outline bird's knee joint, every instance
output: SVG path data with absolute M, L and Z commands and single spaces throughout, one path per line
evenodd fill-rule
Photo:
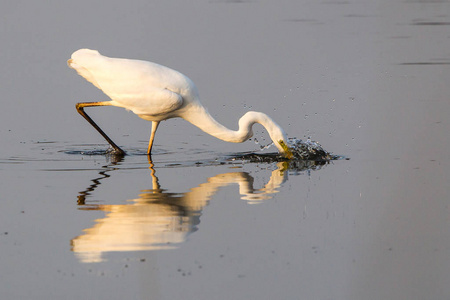
M 78 112 L 79 111 L 83 111 L 83 105 L 82 107 L 81 103 L 77 103 L 75 106 Z

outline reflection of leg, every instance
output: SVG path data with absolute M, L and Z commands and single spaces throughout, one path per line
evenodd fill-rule
M 152 148 L 154 139 L 155 137 L 155 133 L 159 125 L 159 122 L 155 121 L 152 121 L 152 125 L 151 134 L 149 142 L 147 154 L 150 155 L 151 153 Z
M 77 111 L 103 136 L 114 149 L 114 154 L 119 155 L 125 155 L 125 152 L 116 145 L 101 129 L 86 113 L 84 110 L 84 107 L 101 106 L 108 106 L 112 105 L 109 101 L 106 101 L 102 102 L 91 102 L 77 103 L 76 106 Z
M 79 192 L 77 203 L 79 205 L 85 205 L 85 203 L 86 197 L 90 195 L 101 183 L 102 178 L 103 179 L 112 176 L 106 173 L 115 169 L 110 167 L 106 166 L 101 167 L 106 169 L 99 172 L 99 173 L 102 177 L 95 178 L 91 180 L 94 183 L 84 190 Z
M 152 182 L 152 190 L 150 190 L 154 193 L 161 193 L 162 191 L 160 187 L 159 181 L 157 175 L 156 177 L 156 172 L 154 168 L 154 165 L 151 159 L 151 157 L 149 154 L 148 157 L 149 168 L 151 172 Z

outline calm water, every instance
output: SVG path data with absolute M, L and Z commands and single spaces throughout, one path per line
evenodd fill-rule
M 448 1 L 385 1 L 197 1 L 188 3 L 180 1 L 150 3 L 146 1 L 28 3 L 17 1 L 0 5 L 1 66 L 0 171 L 0 298 L 4 299 L 449 299 L 450 256 L 449 179 L 450 5 Z M 75 112 L 75 102 L 108 100 L 103 94 L 65 65 L 72 52 L 83 47 L 97 49 L 109 56 L 151 60 L 186 73 L 198 86 L 203 103 L 222 124 L 235 129 L 240 116 L 249 110 L 263 111 L 275 119 L 291 137 L 311 137 L 331 152 L 350 158 L 321 165 L 306 163 L 293 170 L 280 163 L 229 161 L 229 156 L 255 151 L 270 142 L 266 133 L 258 126 L 254 141 L 238 144 L 226 143 L 209 136 L 182 120 L 168 120 L 159 126 L 152 163 L 145 155 L 151 124 L 120 108 L 89 108 L 90 115 L 130 155 L 121 160 L 83 153 L 107 149 L 105 141 Z

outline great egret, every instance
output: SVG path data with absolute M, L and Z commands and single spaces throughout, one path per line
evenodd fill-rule
M 116 145 L 84 111 L 84 107 L 99 106 L 113 106 L 122 107 L 133 112 L 143 119 L 152 121 L 152 127 L 147 154 L 150 155 L 156 131 L 160 122 L 171 118 L 180 117 L 191 123 L 210 135 L 225 141 L 239 143 L 247 140 L 253 135 L 252 124 L 258 123 L 265 127 L 278 150 L 285 157 L 292 158 L 292 153 L 288 147 L 286 135 L 282 128 L 264 113 L 249 111 L 239 121 L 239 129 L 234 131 L 227 128 L 217 122 L 200 103 L 197 88 L 189 78 L 174 70 L 157 64 L 145 61 L 117 58 L 111 58 L 101 55 L 97 50 L 81 49 L 74 52 L 68 61 L 68 65 L 111 98 L 111 101 L 76 103 L 76 109 L 109 143 L 113 147 L 116 154 L 122 155 L 126 153 Z

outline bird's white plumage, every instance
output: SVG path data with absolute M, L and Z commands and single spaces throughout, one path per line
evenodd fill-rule
M 127 59 L 111 58 L 101 55 L 98 51 L 86 49 L 82 49 L 75 52 L 69 62 L 69 66 L 75 69 L 80 75 L 100 89 L 114 101 L 116 106 L 124 107 L 139 115 L 159 115 L 169 113 L 179 108 L 183 103 L 183 99 L 181 94 L 190 89 L 192 84 L 185 76 L 178 72 L 157 64 L 145 61 Z
M 266 115 L 258 112 L 249 112 L 242 117 L 239 122 L 239 130 L 235 131 L 226 128 L 213 119 L 204 107 L 200 103 L 197 90 L 194 84 L 189 78 L 175 70 L 151 62 L 119 58 L 112 58 L 101 55 L 97 50 L 81 49 L 72 54 L 68 62 L 69 66 L 77 71 L 80 75 L 100 89 L 112 99 L 108 104 L 125 108 L 132 111 L 144 119 L 155 122 L 155 127 L 149 145 L 149 153 L 153 141 L 154 133 L 160 121 L 175 117 L 181 117 L 195 125 L 204 131 L 222 140 L 232 142 L 243 142 L 252 136 L 251 126 L 255 123 L 260 123 L 265 127 L 280 153 L 285 154 L 290 152 L 287 147 L 286 136 L 282 128 Z

